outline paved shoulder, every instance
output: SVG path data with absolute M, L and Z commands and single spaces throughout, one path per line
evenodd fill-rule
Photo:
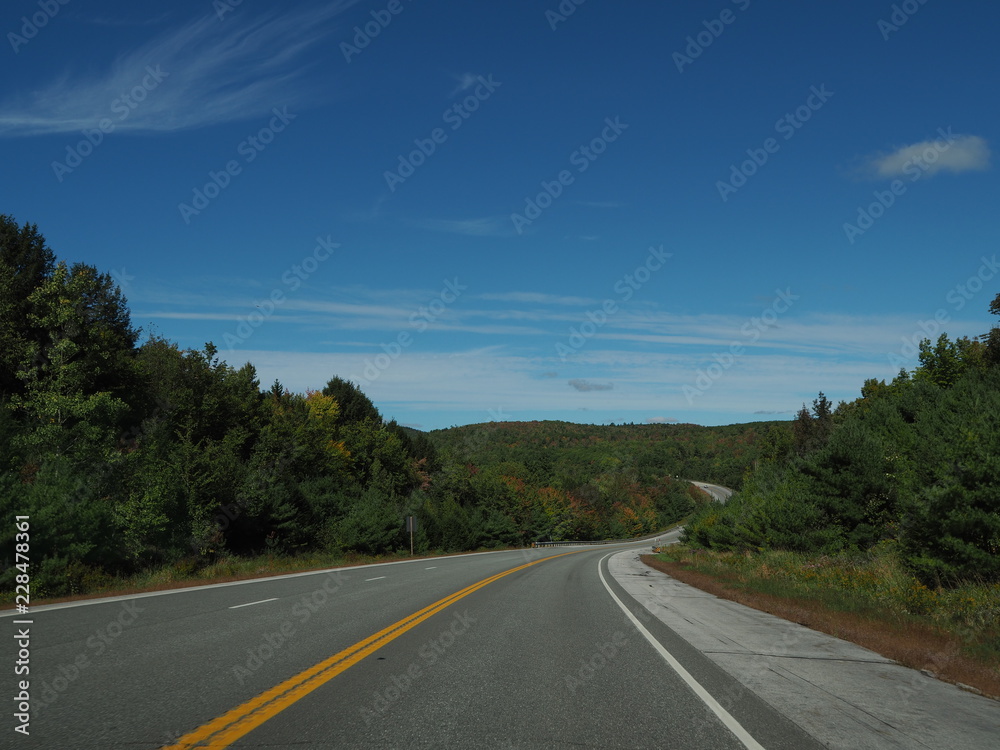
M 752 691 L 828 747 L 846 750 L 961 747 L 970 750 L 995 750 L 1000 736 L 1000 703 L 967 692 L 900 665 L 862 647 L 695 589 L 641 563 L 640 551 L 630 550 L 615 554 L 609 561 L 609 570 L 620 585 L 646 609 Z

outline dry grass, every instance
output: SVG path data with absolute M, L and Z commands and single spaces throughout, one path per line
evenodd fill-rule
M 813 561 L 797 556 L 737 555 L 688 550 L 674 546 L 660 555 L 644 555 L 645 564 L 699 589 L 855 643 L 909 667 L 924 670 L 945 681 L 972 688 L 992 698 L 1000 699 L 1000 642 L 992 599 L 981 610 L 933 612 L 929 607 L 952 600 L 969 602 L 971 593 L 932 592 L 917 584 L 901 592 L 898 587 L 900 571 L 890 556 L 876 556 L 865 565 L 856 561 L 839 565 L 827 559 Z M 1000 587 L 986 587 L 1000 603 Z M 892 590 L 895 583 L 896 596 L 885 596 L 881 588 Z M 818 567 L 836 572 L 826 575 L 816 573 Z

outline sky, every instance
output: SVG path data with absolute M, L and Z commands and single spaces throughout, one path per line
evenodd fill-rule
M 987 306 L 1000 290 L 997 149 L 1000 4 L 985 0 L 807 3 L 719 0 L 676 3 L 534 0 L 493 3 L 411 0 L 262 3 L 246 0 L 179 0 L 171 4 L 99 0 L 7 0 L 0 15 L 0 166 L 0 212 L 37 225 L 60 260 L 93 264 L 118 279 L 137 327 L 191 349 L 211 341 L 233 367 L 252 362 L 265 389 L 276 379 L 295 393 L 320 388 L 335 375 L 357 382 L 386 417 L 425 430 L 496 420 L 724 424 L 790 418 L 822 390 L 832 401 L 856 399 L 866 378 L 887 379 L 918 364 L 914 343 L 925 337 L 979 335 L 993 324 Z

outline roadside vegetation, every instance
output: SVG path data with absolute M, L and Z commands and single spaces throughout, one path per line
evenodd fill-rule
M 911 372 L 902 371 L 891 382 L 868 380 L 859 399 L 833 407 L 821 392 L 809 410 L 803 404 L 782 455 L 760 461 L 725 505 L 701 504 L 690 517 L 681 545 L 666 549 L 650 563 L 702 587 L 856 641 L 904 663 L 1000 696 L 1000 327 L 977 338 L 925 340 L 919 346 L 919 366 Z M 1000 295 L 990 304 L 990 312 L 1000 315 Z
M 736 553 L 673 545 L 643 558 L 649 565 L 681 581 L 720 596 L 858 644 L 908 666 L 953 683 L 970 686 L 988 696 L 1000 699 L 1000 583 L 967 581 L 950 587 L 929 588 L 904 567 L 898 549 L 887 543 L 866 552 L 829 556 L 777 550 Z

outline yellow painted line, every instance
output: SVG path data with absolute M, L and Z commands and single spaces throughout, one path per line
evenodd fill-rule
M 539 563 L 584 551 L 577 550 L 530 562 L 486 578 L 446 597 L 416 612 L 285 681 L 180 738 L 175 744 L 165 746 L 160 750 L 223 750 L 300 699 L 425 620 L 459 600 L 501 578 Z

